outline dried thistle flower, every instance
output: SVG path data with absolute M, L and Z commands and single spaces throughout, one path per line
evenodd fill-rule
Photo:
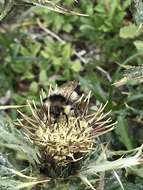
M 75 164 L 80 164 L 87 154 L 96 149 L 96 144 L 95 139 L 99 136 L 110 131 L 114 128 L 115 123 L 113 123 L 110 117 L 108 119 L 109 112 L 104 114 L 104 110 L 107 104 L 100 106 L 95 113 L 89 113 L 89 110 L 90 92 L 87 96 L 83 95 L 75 102 L 74 113 L 77 114 L 69 113 L 67 116 L 63 115 L 60 116 L 57 121 L 54 121 L 50 112 L 50 104 L 47 111 L 43 102 L 44 94 L 41 95 L 41 103 L 40 107 L 36 106 L 35 101 L 27 101 L 27 104 L 31 112 L 31 116 L 28 116 L 19 111 L 24 120 L 18 120 L 20 125 L 23 129 L 26 135 L 31 141 L 33 144 L 39 148 L 41 155 L 41 164 L 40 168 L 50 175 L 49 172 L 51 169 L 56 171 L 60 168 L 64 169 L 71 166 L 71 165 Z M 54 92 L 58 89 L 49 89 L 48 97 Z M 76 166 L 76 170 L 78 169 L 77 165 Z

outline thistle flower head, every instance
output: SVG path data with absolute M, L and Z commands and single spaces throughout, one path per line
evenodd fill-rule
M 60 117 L 55 120 L 52 116 L 50 112 L 50 104 L 45 106 L 43 102 L 44 95 L 41 96 L 41 104 L 38 108 L 33 100 L 33 102 L 27 101 L 27 104 L 31 112 L 31 116 L 28 116 L 19 111 L 23 118 L 23 120 L 19 120 L 19 125 L 23 128 L 25 133 L 34 145 L 38 147 L 41 153 L 41 163 L 45 165 L 43 166 L 50 167 L 56 166 L 65 167 L 72 163 L 77 163 L 81 161 L 86 155 L 96 148 L 95 139 L 99 136 L 113 129 L 115 123 L 112 123 L 111 118 L 108 118 L 109 113 L 103 113 L 105 108 L 106 104 L 104 106 L 100 106 L 95 113 L 89 113 L 89 108 L 90 92 L 87 96 L 83 95 L 77 99 L 74 103 L 74 110 L 67 115 L 61 114 Z M 53 93 L 52 89 L 49 89 L 48 97 Z M 58 92 L 56 88 L 54 91 Z

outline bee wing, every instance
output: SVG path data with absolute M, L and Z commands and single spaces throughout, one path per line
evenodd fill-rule
M 76 81 L 72 81 L 68 82 L 62 85 L 59 89 L 59 93 L 63 95 L 68 100 L 71 98 L 73 100 L 77 99 L 78 95 L 74 90 L 75 90 L 78 84 L 78 82 Z

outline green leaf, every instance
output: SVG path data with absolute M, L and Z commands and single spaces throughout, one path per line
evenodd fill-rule
M 72 32 L 70 31 L 74 28 L 73 27 L 72 25 L 67 23 L 67 25 L 66 23 L 63 27 L 63 30 L 67 32 L 67 33 Z
M 69 59 L 72 53 L 71 44 L 68 44 L 64 45 L 64 46 L 62 54 L 64 58 Z
M 133 38 L 139 36 L 141 34 L 141 30 L 140 32 L 139 27 L 134 24 L 130 24 L 130 25 L 122 27 L 120 30 L 119 36 L 122 38 L 126 39 L 129 38 Z
M 13 60 L 13 61 L 10 66 L 14 72 L 20 74 L 24 72 L 25 70 L 25 73 L 23 74 L 28 73 L 29 73 L 32 67 L 32 65 L 29 61 L 25 61 L 21 59 L 17 60 Z M 26 71 L 25 69 L 26 67 Z
M 73 61 L 71 68 L 74 72 L 80 72 L 82 69 L 81 63 L 78 61 L 74 62 Z
M 33 42 L 35 43 L 30 43 L 29 46 L 30 51 L 33 56 L 36 56 L 39 51 L 41 47 L 41 43 L 37 42 Z
M 30 91 L 34 93 L 36 93 L 38 90 L 38 83 L 34 81 L 33 81 L 30 86 Z
M 116 121 L 118 121 L 116 130 L 115 130 L 116 132 L 119 136 L 119 140 L 125 145 L 127 149 L 132 149 L 133 147 L 133 139 L 132 139 L 130 134 L 129 133 L 129 128 L 127 120 L 122 116 L 118 116 L 118 120 Z
M 63 64 L 62 59 L 63 58 L 57 57 L 53 57 L 53 65 L 57 66 L 61 66 Z
M 47 82 L 48 78 L 47 79 L 47 74 L 46 70 L 41 70 L 39 77 L 39 80 L 40 84 L 45 84 L 43 83 Z
M 137 40 L 138 41 L 134 41 L 134 44 L 136 48 L 138 51 L 142 51 L 143 53 L 143 41 Z

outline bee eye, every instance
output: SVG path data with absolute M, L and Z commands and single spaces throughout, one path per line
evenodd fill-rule
M 74 109 L 74 107 L 71 107 L 71 111 L 75 110 Z

